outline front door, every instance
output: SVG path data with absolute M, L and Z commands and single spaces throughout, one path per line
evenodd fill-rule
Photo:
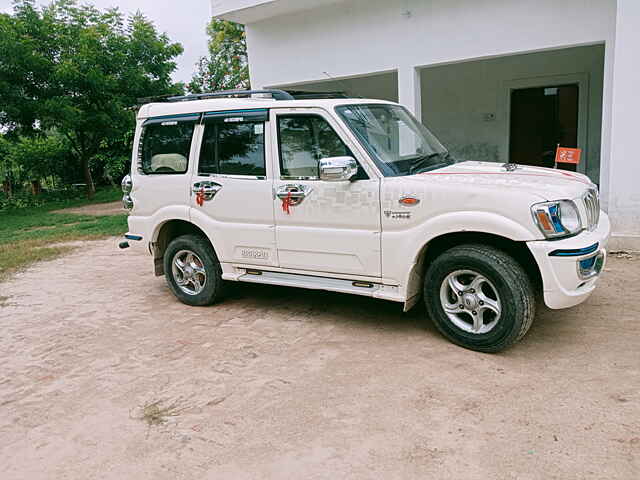
M 191 207 L 191 218 L 197 224 L 203 226 L 214 241 L 220 261 L 237 264 L 277 266 L 272 196 L 273 180 L 268 168 L 270 147 L 269 136 L 264 133 L 269 131 L 268 111 L 256 109 L 237 112 L 213 112 L 204 115 L 202 124 L 199 128 L 200 143 L 198 168 L 192 179 Z
M 274 166 L 274 190 L 276 237 L 279 265 L 284 268 L 333 274 L 380 277 L 381 273 L 379 180 L 371 172 L 367 173 L 360 162 L 359 173 L 350 181 L 335 182 L 319 180 L 319 159 L 340 156 L 350 156 L 357 159 L 345 141 L 346 137 L 335 120 L 320 109 L 297 109 L 293 110 L 271 110 L 272 137 L 278 139 L 278 145 L 274 145 L 273 157 L 278 159 Z

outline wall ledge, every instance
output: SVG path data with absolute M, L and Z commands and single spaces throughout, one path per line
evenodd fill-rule
M 607 248 L 609 252 L 615 251 L 619 251 L 634 252 L 640 253 L 640 235 L 615 235 L 614 233 L 611 237 Z

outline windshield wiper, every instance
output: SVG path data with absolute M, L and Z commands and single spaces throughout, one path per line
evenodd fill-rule
M 448 151 L 445 152 L 435 153 L 417 158 L 412 164 L 408 173 L 413 174 L 420 173 L 428 171 L 447 165 L 451 163 L 451 157 Z M 432 163 L 432 159 L 436 157 L 441 157 L 446 161 L 444 162 Z

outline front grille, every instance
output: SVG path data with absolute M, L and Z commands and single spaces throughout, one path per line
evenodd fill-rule
M 591 231 L 595 230 L 599 222 L 600 211 L 599 196 L 597 189 L 589 189 L 583 197 L 586 212 L 587 220 L 587 228 Z

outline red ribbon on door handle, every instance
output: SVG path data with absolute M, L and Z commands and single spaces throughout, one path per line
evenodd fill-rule
M 293 207 L 291 191 L 289 191 L 287 195 L 283 200 L 282 198 L 282 208 L 284 212 L 288 215 L 291 215 L 290 208 L 292 205 Z
M 202 207 L 204 203 L 205 199 L 205 195 L 204 186 L 201 190 L 196 193 L 196 202 L 198 206 Z

